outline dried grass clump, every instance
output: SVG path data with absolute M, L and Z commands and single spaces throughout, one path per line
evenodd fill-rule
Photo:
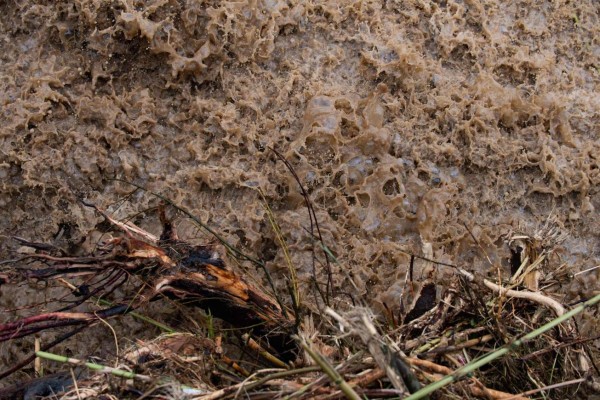
M 36 358 L 35 373 L 42 374 L 40 358 L 64 364 L 61 372 L 0 389 L 0 398 L 34 398 L 46 396 L 64 399 L 109 398 L 225 399 L 230 398 L 277 399 L 398 398 L 459 398 L 522 399 L 542 394 L 548 398 L 563 398 L 598 390 L 597 350 L 588 345 L 597 338 L 581 337 L 574 316 L 600 302 L 600 295 L 570 308 L 538 288 L 550 288 L 562 275 L 552 272 L 551 247 L 561 239 L 556 232 L 531 238 L 520 234 L 510 239 L 527 245 L 509 282 L 496 282 L 478 277 L 460 267 L 434 262 L 430 257 L 411 256 L 454 270 L 452 279 L 424 284 L 410 307 L 400 315 L 378 316 L 364 304 L 332 308 L 336 296 L 329 282 L 300 282 L 294 274 L 287 275 L 289 292 L 286 297 L 262 286 L 247 269 L 244 273 L 228 264 L 211 246 L 196 246 L 179 239 L 165 209 L 169 200 L 164 198 L 159 210 L 164 232 L 158 237 L 132 224 L 119 221 L 97 208 L 110 224 L 115 235 L 90 254 L 74 256 L 48 245 L 16 239 L 32 250 L 18 260 L 5 264 L 2 271 L 3 285 L 28 281 L 61 282 L 76 299 L 50 313 L 40 308 L 35 315 L 0 324 L 0 341 L 12 341 L 48 330 L 60 334 L 54 341 L 39 345 L 35 354 L 0 373 L 3 378 L 27 367 Z M 152 340 L 137 339 L 126 351 L 99 359 L 76 359 L 48 352 L 58 343 L 108 320 L 136 312 L 135 316 L 165 332 Z M 175 329 L 140 313 L 148 303 L 169 299 L 185 310 L 200 307 L 207 311 L 204 320 L 194 320 L 191 327 Z M 223 242 L 232 257 L 253 261 L 259 269 L 265 265 Z M 286 241 L 268 205 L 271 224 L 283 247 Z M 322 240 L 320 245 L 328 261 L 337 262 Z M 112 305 L 97 299 L 112 295 Z M 408 278 L 404 290 L 415 287 Z

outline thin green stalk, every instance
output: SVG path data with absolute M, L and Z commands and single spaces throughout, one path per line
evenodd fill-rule
M 327 255 L 335 264 L 340 265 L 339 261 L 338 260 L 330 249 L 324 243 L 320 243 L 320 245 L 322 249 Z
M 499 358 L 521 346 L 531 340 L 550 330 L 581 312 L 586 308 L 600 302 L 600 293 L 598 295 L 579 305 L 568 312 L 520 338 L 507 345 L 472 362 L 458 369 L 452 374 L 446 376 L 440 380 L 429 385 L 409 396 L 404 400 L 416 400 L 421 399 L 437 390 L 442 388 L 451 383 L 457 381 L 461 378 L 475 371 L 494 360 Z
M 149 317 L 143 315 L 136 312 L 131 312 L 130 315 L 138 319 L 148 323 L 157 327 L 163 331 L 167 333 L 175 333 L 178 332 L 174 329 L 164 324 Z
M 107 373 L 124 378 L 133 379 L 133 378 L 145 381 L 152 381 L 153 378 L 145 375 L 136 374 L 130 371 L 126 371 L 89 362 L 87 362 L 77 359 L 55 354 L 42 351 L 39 351 L 34 354 L 38 357 L 58 362 L 66 363 L 74 365 L 83 365 L 93 370 L 105 373 Z
M 264 194 L 259 187 L 258 191 L 263 201 L 263 205 L 266 211 L 267 216 L 281 248 L 284 253 L 284 258 L 288 266 L 292 292 L 292 301 L 296 309 L 299 308 L 300 302 L 300 295 L 296 270 L 292 262 L 290 252 L 279 225 L 277 222 Z
M 39 351 L 34 354 L 38 357 L 53 361 L 71 364 L 71 365 L 86 366 L 92 370 L 128 379 L 136 379 L 148 382 L 156 381 L 156 378 L 145 375 L 138 374 L 128 371 L 126 371 L 89 362 L 85 362 L 82 360 L 46 352 L 42 351 Z M 206 394 L 206 389 L 199 389 L 183 385 L 180 385 L 181 390 L 189 396 L 194 396 Z
M 138 319 L 148 323 L 157 327 L 163 331 L 169 333 L 176 333 L 177 331 L 170 327 L 164 324 L 149 317 L 143 315 L 136 312 L 131 312 L 128 314 Z M 112 303 L 104 299 L 97 299 L 98 303 L 107 306 L 112 306 Z
M 325 254 L 333 261 L 336 265 L 341 267 L 340 269 L 344 274 L 346 278 L 358 293 L 359 290 L 354 281 L 347 271 L 347 269 L 343 267 L 333 253 L 323 242 L 319 242 L 320 245 Z
M 327 377 L 323 376 L 303 386 L 296 391 L 282 398 L 282 400 L 290 400 L 294 398 L 300 397 L 306 393 L 310 390 L 315 386 L 321 385 L 322 378 L 325 379 Z M 363 357 L 364 353 L 363 351 L 359 351 L 349 357 L 342 363 L 335 367 L 335 370 L 341 370 L 347 366 L 360 359 Z M 317 370 L 321 370 L 321 367 L 315 366 Z
M 354 390 L 343 378 L 336 369 L 332 367 L 329 363 L 323 356 L 312 350 L 310 344 L 299 338 L 295 337 L 298 341 L 299 339 L 301 345 L 304 349 L 310 356 L 329 377 L 333 383 L 337 385 L 340 389 L 346 396 L 349 400 L 361 400 L 361 397 Z
M 143 315 L 133 311 L 128 313 L 130 315 L 138 319 L 148 323 L 155 326 L 164 331 L 168 333 L 176 333 L 177 331 L 172 328 L 157 321 L 149 317 Z M 102 305 L 111 307 L 115 305 L 107 300 L 93 296 L 89 299 Z M 68 286 L 72 290 L 76 290 L 76 287 L 67 281 L 63 281 L 64 284 Z
M 208 309 L 207 312 L 207 317 L 208 321 L 207 326 L 207 335 L 209 339 L 214 339 L 216 335 L 215 336 L 214 319 L 210 309 Z

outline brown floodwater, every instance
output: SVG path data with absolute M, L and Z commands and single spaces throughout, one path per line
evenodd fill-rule
M 339 1 L 326 4 L 316 1 L 104 1 L 96 0 L 36 1 L 2 1 L 0 17 L 0 260 L 16 259 L 19 246 L 10 236 L 53 243 L 78 254 L 92 249 L 99 237 L 102 217 L 78 201 L 81 197 L 158 234 L 157 199 L 113 178 L 137 183 L 182 205 L 245 252 L 264 259 L 284 293 L 287 262 L 268 219 L 265 202 L 271 207 L 289 247 L 292 262 L 306 291 L 310 284 L 313 241 L 307 231 L 310 219 L 296 181 L 268 147 L 276 149 L 288 159 L 311 196 L 325 241 L 340 262 L 332 267 L 335 288 L 365 299 L 376 311 L 399 306 L 411 252 L 495 276 L 498 266 L 508 278 L 511 269 L 509 239 L 516 234 L 532 237 L 552 251 L 545 273 L 561 267 L 572 277 L 549 289 L 567 305 L 598 292 L 600 269 L 579 273 L 600 265 L 600 7 L 597 1 Z M 52 296 L 38 287 L 1 287 L 0 292 L 1 321 L 34 311 L 16 309 Z M 32 350 L 32 340 L 0 344 L 0 368 Z M 104 340 L 114 352 L 111 330 L 98 326 L 93 349 L 69 341 L 72 355 L 100 352 Z M 212 239 L 183 218 L 178 221 L 181 237 L 203 243 Z M 419 262 L 415 263 L 416 280 L 432 276 L 440 281 L 450 271 Z M 147 327 L 128 317 L 115 325 L 149 335 Z M 594 329 L 592 318 L 582 318 L 583 328 Z M 318 266 L 320 280 L 325 270 Z

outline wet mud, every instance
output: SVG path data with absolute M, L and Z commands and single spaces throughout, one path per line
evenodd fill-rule
M 285 293 L 286 260 L 266 213 L 265 200 L 280 225 L 301 285 L 310 286 L 313 242 L 308 230 L 309 216 L 296 181 L 269 148 L 277 149 L 290 162 L 311 196 L 325 241 L 340 262 L 333 265 L 335 289 L 364 299 L 376 310 L 398 308 L 410 259 L 408 251 L 496 277 L 498 265 L 507 278 L 511 270 L 510 237 L 524 234 L 552 251 L 545 269 L 566 268 L 571 278 L 552 288 L 567 305 L 597 293 L 600 270 L 575 275 L 600 264 L 600 19 L 598 2 L 494 1 L 340 1 L 330 5 L 309 1 L 73 1 L 7 1 L 0 8 L 0 259 L 17 258 L 19 246 L 10 236 L 56 244 L 75 253 L 91 250 L 101 235 L 103 218 L 79 202 L 82 198 L 158 234 L 161 226 L 154 212 L 158 199 L 114 178 L 132 182 L 164 195 L 189 210 L 233 244 L 265 261 Z M 12 288 L 0 287 L 0 304 L 4 310 L 44 301 L 46 295 L 37 288 Z M 448 270 L 418 260 L 415 265 L 416 279 L 443 279 Z M 182 217 L 177 224 L 181 237 L 201 243 L 212 239 Z M 0 365 L 32 350 L 27 344 L 0 346 Z M 130 318 L 123 323 L 131 333 L 148 329 Z M 113 340 L 108 328 L 97 339 Z

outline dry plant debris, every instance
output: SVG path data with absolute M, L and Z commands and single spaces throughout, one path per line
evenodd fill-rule
M 443 396 L 501 399 L 524 399 L 539 392 L 554 393 L 579 385 L 582 393 L 595 389 L 596 351 L 586 344 L 596 338 L 580 338 L 575 322 L 567 320 L 525 342 L 516 340 L 525 333 L 566 313 L 566 307 L 546 294 L 518 286 L 513 280 L 510 289 L 456 267 L 453 278 L 442 287 L 427 280 L 401 315 L 390 314 L 383 320 L 363 306 L 351 306 L 337 311 L 318 302 L 293 305 L 296 297 L 290 292 L 290 302 L 252 283 L 250 277 L 234 271 L 215 251 L 216 245 L 196 246 L 179 239 L 163 201 L 158 208 L 164 232 L 158 237 L 132 224 L 118 221 L 97 207 L 93 206 L 119 234 L 101 243 L 93 254 L 74 256 L 50 245 L 14 238 L 32 251 L 3 269 L 3 284 L 58 280 L 66 284 L 79 299 L 56 311 L 44 312 L 0 325 L 0 341 L 13 341 L 45 331 L 78 326 L 63 337 L 76 334 L 106 320 L 130 313 L 153 301 L 169 298 L 187 306 L 199 306 L 239 331 L 239 339 L 246 351 L 254 354 L 254 365 L 232 359 L 223 351 L 223 337 L 212 332 L 213 339 L 192 333 L 167 333 L 150 342 L 139 342 L 116 360 L 106 359 L 99 364 L 41 352 L 36 355 L 78 366 L 77 374 L 49 376 L 0 390 L 0 399 L 22 394 L 26 398 L 60 392 L 63 399 L 98 396 L 218 399 L 245 396 L 252 398 L 411 398 L 429 383 L 443 381 L 481 356 L 496 349 L 513 351 L 469 374 L 460 374 L 451 385 L 436 393 Z M 74 310 L 82 303 L 124 289 L 127 281 L 136 281 L 117 304 L 87 312 Z M 31 358 L 3 372 L 3 377 L 24 367 Z M 91 375 L 80 367 L 87 366 L 105 375 Z M 55 345 L 56 341 L 41 348 L 45 351 Z M 549 380 L 563 382 L 544 386 Z M 435 267 L 436 261 L 422 256 Z M 509 347 L 518 342 L 522 347 Z

